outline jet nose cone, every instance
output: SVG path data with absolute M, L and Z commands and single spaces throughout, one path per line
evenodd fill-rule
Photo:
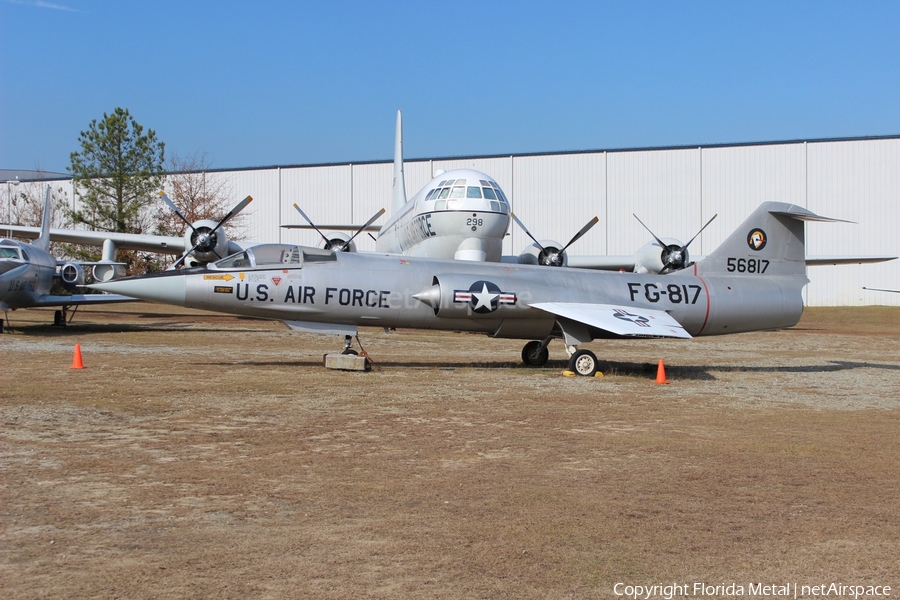
M 184 306 L 186 299 L 186 275 L 164 273 L 160 275 L 141 276 L 102 283 L 96 283 L 89 286 L 90 288 L 160 303 Z

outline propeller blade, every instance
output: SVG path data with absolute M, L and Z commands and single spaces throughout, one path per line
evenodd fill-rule
M 191 222 L 183 215 L 177 207 L 168 197 L 163 191 L 158 192 L 159 196 L 170 209 L 183 221 L 193 230 L 196 231 L 193 226 Z
M 596 216 L 588 222 L 562 249 L 560 253 L 564 252 L 567 248 L 584 235 L 594 226 L 599 222 L 599 218 Z
M 190 250 L 186 252 L 180 257 L 176 261 L 171 267 L 173 269 L 177 269 L 187 258 L 189 256 L 193 253 L 196 248 L 200 246 L 200 243 L 195 244 Z
M 682 251 L 686 250 L 687 248 L 702 232 L 717 216 L 715 213 L 714 215 L 698 232 L 695 236 L 682 247 Z
M 350 243 L 358 234 L 362 232 L 370 225 L 376 220 L 383 215 L 386 211 L 383 207 L 374 215 L 361 227 L 345 242 L 344 247 L 345 249 Z
M 518 225 L 526 234 L 529 238 L 533 240 L 534 242 L 543 253 L 545 250 L 538 240 L 531 234 L 522 222 L 517 218 L 513 212 L 510 212 L 510 215 L 513 219 Z
M 294 203 L 293 206 L 298 212 L 307 222 L 322 238 L 327 245 L 330 241 L 324 234 L 311 220 L 302 210 L 298 205 L 299 204 Z
M 242 211 L 249 203 L 253 201 L 252 196 L 248 196 L 240 202 L 228 213 L 223 217 L 212 231 L 216 231 L 228 221 Z
M 662 248 L 667 248 L 667 245 L 658 237 L 638 218 L 636 214 L 633 213 L 633 215 L 639 222 L 651 235 L 657 242 Z

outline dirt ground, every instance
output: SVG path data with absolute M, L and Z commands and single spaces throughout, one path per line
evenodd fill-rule
M 369 374 L 324 370 L 321 355 L 340 348 L 340 338 L 292 333 L 276 323 L 142 304 L 79 310 L 68 329 L 53 328 L 50 310 L 10 312 L 12 330 L 0 337 L 0 596 L 15 598 L 617 598 L 631 586 L 685 584 L 696 598 L 695 582 L 711 586 L 762 584 L 808 586 L 826 584 L 889 586 L 900 595 L 900 308 L 808 309 L 799 325 L 789 330 L 683 341 L 667 340 L 596 342 L 590 346 L 604 362 L 604 378 L 563 377 L 565 352 L 556 342 L 547 368 L 530 369 L 518 364 L 522 342 L 461 334 L 363 330 L 362 342 L 377 364 Z M 664 359 L 670 385 L 654 384 L 659 359 Z M 77 342 L 86 369 L 70 369 Z M 711 587 L 703 597 L 732 597 Z

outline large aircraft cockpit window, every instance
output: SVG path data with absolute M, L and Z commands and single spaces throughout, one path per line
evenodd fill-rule
M 494 191 L 491 187 L 482 187 L 484 198 L 494 200 L 498 199 L 497 198 Z
M 482 192 L 480 187 L 474 186 L 468 186 L 466 189 L 466 198 L 474 198 L 478 199 L 482 198 Z
M 465 198 L 465 187 L 461 186 L 454 186 L 451 191 L 450 198 Z
M 0 258 L 15 259 L 19 259 L 18 248 L 12 247 L 6 247 L 0 246 Z
M 440 193 L 438 197 L 440 199 L 445 199 L 449 196 L 450 190 L 450 188 L 442 188 Z

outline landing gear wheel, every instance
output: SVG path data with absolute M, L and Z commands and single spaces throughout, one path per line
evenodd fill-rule
M 542 366 L 548 361 L 549 355 L 549 349 L 539 341 L 529 341 L 524 347 L 522 351 L 522 359 L 524 364 L 528 366 L 533 366 L 537 367 Z
M 571 357 L 568 364 L 569 370 L 574 372 L 580 376 L 594 376 L 598 369 L 598 359 L 590 350 L 582 349 L 575 352 Z
M 351 348 L 345 348 L 341 353 L 341 354 L 346 355 L 358 355 L 357 351 Z
M 66 314 L 66 310 L 56 310 L 54 313 L 54 321 L 53 325 L 59 327 L 65 327 L 67 323 Z

